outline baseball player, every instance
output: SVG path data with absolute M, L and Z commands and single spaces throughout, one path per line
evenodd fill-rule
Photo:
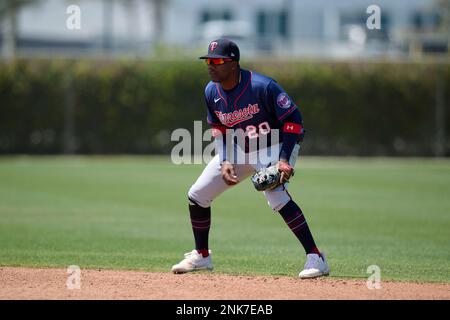
M 240 53 L 238 46 L 230 40 L 222 38 L 209 43 L 208 54 L 199 58 L 205 60 L 211 80 L 207 85 L 205 91 L 205 99 L 207 110 L 207 121 L 212 126 L 215 139 L 217 153 L 188 192 L 190 218 L 195 241 L 195 249 L 185 254 L 183 260 L 171 268 L 174 273 L 185 273 L 200 270 L 212 270 L 213 266 L 208 241 L 211 218 L 211 204 L 217 196 L 259 170 L 274 165 L 278 168 L 279 180 L 275 188 L 263 191 L 269 205 L 274 212 L 278 212 L 302 245 L 306 253 L 306 262 L 303 269 L 299 274 L 300 279 L 314 278 L 330 274 L 325 254 L 317 248 L 302 211 L 287 191 L 287 183 L 292 175 L 295 163 L 304 134 L 302 123 L 302 116 L 298 108 L 279 84 L 274 80 L 261 74 L 243 69 L 239 65 Z M 238 145 L 237 139 L 228 139 L 229 133 L 239 130 L 245 134 L 244 144 Z M 259 155 L 264 151 L 269 157 L 256 157 L 256 161 L 250 163 L 248 155 L 253 152 Z M 279 130 L 278 138 L 274 138 L 269 133 Z M 244 156 L 245 162 L 235 160 L 239 154 Z M 256 142 L 256 151 L 248 147 Z M 264 136 L 267 145 L 262 143 Z M 279 146 L 275 150 L 272 146 Z

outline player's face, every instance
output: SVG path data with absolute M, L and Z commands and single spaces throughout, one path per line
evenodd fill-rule
M 213 82 L 223 82 L 233 77 L 233 73 L 236 63 L 230 59 L 205 59 L 208 66 L 208 72 L 210 77 Z

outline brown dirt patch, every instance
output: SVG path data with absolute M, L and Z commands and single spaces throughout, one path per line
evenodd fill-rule
M 81 270 L 81 289 L 67 289 L 66 284 L 68 275 L 65 269 L 46 269 L 2 267 L 0 271 L 0 299 L 4 300 L 15 299 L 112 299 L 185 300 L 195 299 L 208 300 L 291 300 L 314 299 L 439 299 L 450 300 L 450 284 L 394 282 L 381 282 L 381 289 L 375 290 L 369 290 L 366 286 L 366 279 L 356 280 L 345 280 L 329 278 L 324 278 L 312 280 L 302 280 L 293 277 L 279 276 L 235 276 L 206 273 L 175 275 L 171 273 L 155 273 L 132 271 L 100 270 Z

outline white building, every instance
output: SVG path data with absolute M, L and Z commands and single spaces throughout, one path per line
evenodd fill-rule
M 228 36 L 235 39 L 245 55 L 275 55 L 287 57 L 344 57 L 389 56 L 405 53 L 418 41 L 417 30 L 435 35 L 440 16 L 435 0 L 292 0 L 229 0 L 225 1 L 205 0 L 42 0 L 23 8 L 18 15 L 18 45 L 20 54 L 59 54 L 80 55 L 125 53 L 143 56 L 155 54 L 155 43 L 163 44 L 165 54 L 175 54 L 180 51 L 205 49 L 209 41 L 220 36 Z M 372 12 L 367 13 L 367 8 L 375 3 L 380 9 L 381 29 L 369 30 L 365 24 Z M 67 26 L 67 20 L 72 15 L 66 11 L 71 4 L 80 7 L 80 29 L 71 30 Z M 444 40 L 436 44 L 446 47 L 437 50 L 448 51 L 448 35 L 444 35 Z M 426 41 L 419 41 L 421 49 Z

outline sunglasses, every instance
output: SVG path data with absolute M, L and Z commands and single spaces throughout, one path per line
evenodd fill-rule
M 226 62 L 228 61 L 232 61 L 232 59 L 228 58 L 208 58 L 204 60 L 206 60 L 206 64 L 209 65 L 213 64 L 214 65 L 222 65 Z

